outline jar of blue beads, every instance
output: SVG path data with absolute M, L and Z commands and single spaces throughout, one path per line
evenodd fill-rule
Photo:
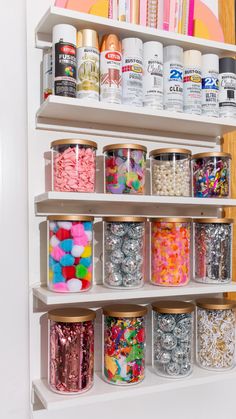
M 93 222 L 94 218 L 89 216 L 69 215 L 55 215 L 47 217 L 48 255 L 48 269 L 47 282 L 49 290 L 56 292 L 82 292 L 87 291 L 92 287 L 93 271 Z

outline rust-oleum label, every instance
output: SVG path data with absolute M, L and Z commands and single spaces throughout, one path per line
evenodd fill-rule
M 67 43 L 60 42 L 55 45 L 55 56 L 54 89 L 54 93 L 55 95 L 71 97 L 76 97 L 76 48 L 74 45 Z

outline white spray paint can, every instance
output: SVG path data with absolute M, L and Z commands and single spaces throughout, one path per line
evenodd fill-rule
M 179 112 L 183 112 L 183 48 L 176 46 L 168 46 L 164 48 L 164 109 L 171 111 Z
M 183 87 L 184 95 L 184 112 L 186 113 L 200 115 L 201 113 L 202 102 L 201 97 L 201 65 L 201 52 L 197 50 L 189 50 L 184 52 L 184 83 Z
M 144 68 L 143 77 L 143 103 L 144 107 L 151 107 L 162 110 L 163 108 L 163 45 L 159 42 L 146 42 L 143 46 L 143 64 Z
M 219 57 L 215 54 L 203 54 L 202 57 L 202 114 L 213 117 L 219 117 Z
M 43 100 L 46 100 L 48 96 L 52 94 L 53 83 L 52 80 L 52 69 L 53 65 L 52 54 L 52 48 L 48 48 L 48 49 L 44 51 L 43 56 Z
M 220 58 L 219 63 L 219 111 L 220 117 L 236 117 L 236 64 L 234 59 L 230 57 Z
M 135 38 L 125 38 L 122 42 L 122 103 L 128 105 L 132 105 L 142 107 L 143 103 L 143 44 L 141 39 Z

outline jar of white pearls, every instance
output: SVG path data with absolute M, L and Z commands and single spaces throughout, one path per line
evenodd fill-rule
M 162 149 L 158 149 L 151 151 L 149 155 L 151 160 L 151 195 L 168 196 L 191 196 L 191 150 L 172 148 L 164 148 Z

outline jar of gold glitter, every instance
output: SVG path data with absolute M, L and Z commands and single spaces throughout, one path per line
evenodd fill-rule
M 236 305 L 234 301 L 217 298 L 204 298 L 196 301 L 197 309 L 197 339 L 196 352 L 197 362 L 200 367 L 210 370 L 225 370 L 233 368 L 235 363 L 235 312 L 234 310 Z

